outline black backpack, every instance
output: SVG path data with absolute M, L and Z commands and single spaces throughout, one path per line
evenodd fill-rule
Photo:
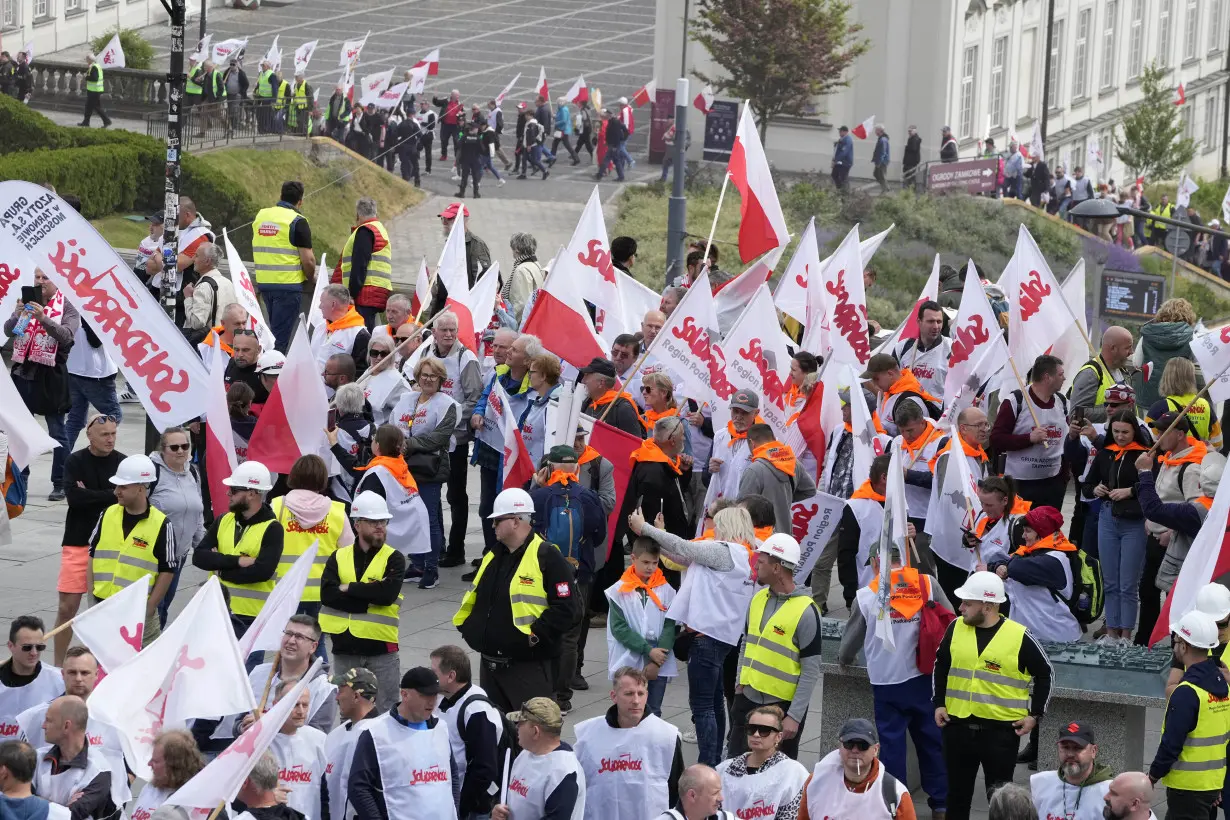
M 515 760 L 521 749 L 518 740 L 517 728 L 509 719 L 506 713 L 493 703 L 485 694 L 478 692 L 471 692 L 454 707 L 456 714 L 455 719 L 450 712 L 449 718 L 454 720 L 454 724 L 460 736 L 461 722 L 469 705 L 476 702 L 491 706 L 500 719 L 502 729 L 500 739 L 497 745 L 497 759 L 500 763 L 501 769 L 501 779 L 506 775 L 503 770 L 504 752 L 509 751 L 508 759 L 511 766 L 511 761 Z

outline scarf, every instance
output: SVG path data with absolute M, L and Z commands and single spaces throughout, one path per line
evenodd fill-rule
M 787 406 L 792 406 L 797 404 L 802 400 L 806 398 L 806 394 L 797 386 L 792 382 L 784 397 Z
M 334 322 L 327 323 L 326 327 L 327 333 L 331 333 L 341 330 L 353 327 L 360 327 L 365 325 L 363 317 L 357 313 L 353 305 L 350 305 L 346 313 L 341 318 Z
M 764 459 L 773 467 L 785 474 L 789 478 L 793 479 L 795 474 L 796 460 L 790 447 L 777 441 L 772 441 L 753 449 L 752 454 L 752 460 Z
M 736 442 L 746 439 L 746 432 L 741 433 L 736 430 L 732 421 L 728 421 L 727 426 L 727 430 L 729 434 L 730 440 L 729 446 L 733 448 Z M 764 420 L 758 413 L 752 424 L 763 424 Z
M 578 458 L 578 465 L 584 465 L 596 459 L 601 458 L 601 454 L 596 450 L 587 444 L 585 448 Z
M 756 539 L 762 542 L 775 533 L 775 529 L 773 525 L 762 527 L 754 528 L 754 532 Z
M 966 456 L 977 459 L 980 463 L 986 463 L 989 459 L 983 447 L 968 444 L 962 437 L 958 436 L 963 451 Z M 930 470 L 934 473 L 940 456 L 951 451 L 952 447 L 952 438 L 941 448 L 937 452 L 935 456 L 930 460 L 929 465 Z
M 626 593 L 644 589 L 648 598 L 653 601 L 660 611 L 665 612 L 666 608 L 653 590 L 668 583 L 660 568 L 656 569 L 648 581 L 644 581 L 637 575 L 632 567 L 627 567 L 620 578 L 621 583 L 619 591 Z
M 378 466 L 383 466 L 390 472 L 395 480 L 407 491 L 417 492 L 417 485 L 403 457 L 374 456 L 367 465 L 355 469 L 365 470 Z
M 1165 466 L 1171 466 L 1180 465 L 1184 463 L 1191 463 L 1198 464 L 1203 461 L 1208 452 L 1208 446 L 1203 442 L 1188 436 L 1187 441 L 1188 447 L 1185 455 L 1172 457 L 1170 454 L 1163 455 L 1160 459 L 1160 463 Z
M 1125 447 L 1120 447 L 1119 445 L 1112 443 L 1104 446 L 1105 449 L 1116 454 L 1114 458 L 1115 461 L 1120 461 L 1126 453 L 1136 451 L 1145 451 L 1149 449 L 1137 442 L 1134 441 Z
M 203 340 L 203 344 L 208 347 L 213 347 L 216 340 L 227 355 L 233 357 L 234 353 L 233 347 L 220 339 L 224 329 L 220 324 L 219 326 L 213 327 L 207 337 Z
M 556 470 L 552 472 L 548 481 L 548 486 L 558 484 L 562 485 L 566 488 L 569 482 L 574 482 L 578 480 L 576 473 L 569 473 L 562 470 Z
M 907 621 L 920 611 L 925 602 L 921 580 L 918 570 L 912 567 L 891 570 L 890 581 L 891 590 L 889 600 L 890 607 Z M 872 580 L 869 587 L 874 592 L 878 590 L 881 575 L 877 574 Z
M 647 432 L 651 432 L 657 420 L 664 418 L 680 415 L 677 407 L 671 407 L 659 413 L 648 407 L 640 417 L 640 421 Z
M 1032 506 L 1032 503 L 1018 496 L 1014 500 L 1013 508 L 1009 511 L 1011 515 L 1022 516 L 1031 510 Z
M 1064 552 L 1076 552 L 1076 547 L 1063 536 L 1061 532 L 1056 532 L 1037 541 L 1032 545 L 1028 546 L 1023 545 L 1014 552 L 1013 556 L 1026 556 L 1034 552 L 1042 550 L 1052 550 Z
M 882 504 L 886 502 L 886 496 L 875 492 L 869 480 L 865 480 L 855 491 L 851 496 L 851 500 L 856 499 L 870 499 Z
M 1193 500 L 1193 502 L 1202 506 L 1206 509 L 1206 511 L 1210 510 L 1213 503 L 1213 498 L 1205 495 L 1203 495 Z
M 900 438 L 905 452 L 910 455 L 910 461 L 906 468 L 909 469 L 918 459 L 923 449 L 932 441 L 943 436 L 943 432 L 936 426 L 928 420 L 927 425 L 928 429 L 912 442 L 906 442 L 903 434 Z
M 50 367 L 55 367 L 58 344 L 47 332 L 42 322 L 31 317 L 24 336 L 24 343 L 19 340 L 14 343 L 13 354 L 13 361 L 19 363 L 27 361 Z M 48 320 L 59 322 L 63 314 L 64 295 L 58 290 L 43 309 L 44 314 Z
M 600 397 L 592 401 L 591 407 L 594 408 L 602 407 L 613 402 L 619 398 L 623 398 L 635 406 L 635 403 L 632 398 L 628 393 L 612 389 L 608 391 Z
M 908 367 L 901 371 L 900 377 L 885 392 L 885 397 L 908 392 L 916 393 L 925 400 L 940 405 L 944 404 L 942 400 L 935 397 L 924 390 L 920 383 Z
M 659 462 L 666 464 L 678 475 L 682 475 L 681 458 L 677 456 L 673 459 L 666 456 L 654 439 L 646 439 L 639 448 L 630 454 L 629 461 L 634 468 L 637 463 Z
M 975 523 L 973 531 L 976 536 L 980 538 L 984 536 L 988 529 L 998 524 L 1002 517 L 992 518 L 984 514 Z

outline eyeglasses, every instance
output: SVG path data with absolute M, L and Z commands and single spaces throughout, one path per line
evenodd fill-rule
M 252 329 L 248 328 L 238 328 L 233 333 L 234 336 L 249 336 L 256 337 L 257 335 L 256 331 Z
M 24 644 L 20 645 L 20 649 L 24 652 L 29 652 L 35 650 L 41 653 L 46 650 L 48 644 L 42 643 L 38 643 L 36 644 Z
M 164 448 L 171 452 L 181 452 L 190 450 L 191 446 L 188 442 L 181 444 L 166 444 Z
M 87 425 L 87 429 L 95 424 L 104 423 L 112 423 L 119 424 L 118 419 L 113 416 L 106 414 L 99 414 L 90 419 Z
M 653 388 L 650 386 L 641 385 L 640 391 L 644 394 L 652 393 Z
M 759 724 L 747 724 L 745 727 L 745 732 L 747 736 L 752 737 L 750 736 L 768 737 L 775 733 L 782 731 L 777 727 Z
M 282 634 L 285 638 L 297 641 L 312 643 L 316 641 L 317 639 L 311 636 L 288 630 L 284 630 Z
M 249 488 L 235 487 L 228 487 L 227 492 L 228 495 L 235 495 L 243 492 L 247 492 Z
M 438 374 L 424 371 L 425 372 L 420 373 L 416 378 L 421 381 L 424 380 L 437 380 L 440 378 Z
M 867 752 L 870 748 L 870 744 L 863 740 L 850 740 L 842 742 L 842 746 L 848 751 Z

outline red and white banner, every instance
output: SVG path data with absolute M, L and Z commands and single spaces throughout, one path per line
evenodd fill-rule
M 318 553 L 319 541 L 314 541 L 311 546 L 297 558 L 291 568 L 277 583 L 254 620 L 239 641 L 240 656 L 246 659 L 252 652 L 275 651 L 280 649 L 284 629 L 290 618 L 296 614 L 305 587 L 308 582 L 312 565 Z
M 596 357 L 608 357 L 609 347 L 595 330 L 587 308 L 576 284 L 567 274 L 555 270 L 557 262 L 536 294 L 533 306 L 523 323 L 522 332 L 535 335 L 541 340 L 545 348 L 575 367 L 581 368 L 587 365 Z
M 427 68 L 427 74 L 431 76 L 437 76 L 439 71 L 440 53 L 440 49 L 434 49 L 426 56 L 415 64 L 411 69 L 423 68 Z
M 497 105 L 501 105 L 508 95 L 513 89 L 521 77 L 520 71 L 504 88 L 495 98 Z
M 431 293 L 432 283 L 424 257 L 421 261 L 420 268 L 416 277 L 414 290 L 411 296 L 411 317 L 416 319 L 431 301 Z
M 756 292 L 743 314 L 722 341 L 721 348 L 727 359 L 726 377 L 734 389 L 749 389 L 760 396 L 759 414 L 774 430 L 779 440 L 792 446 L 797 452 L 801 442 L 796 428 L 787 429 L 787 422 L 795 409 L 785 398 L 790 385 L 790 369 L 791 357 L 787 338 L 781 330 L 768 286 L 764 286 Z M 719 402 L 714 408 L 714 427 L 722 427 L 729 419 L 729 406 Z
M 810 277 L 808 295 L 812 319 L 804 344 L 805 348 L 834 362 L 861 366 L 866 364 L 871 354 L 868 333 L 867 311 L 857 224 L 850 231 L 823 269 L 823 277 Z M 821 299 L 823 304 L 822 319 L 817 323 L 815 306 Z M 813 331 L 817 324 L 822 328 L 820 334 Z
M 80 613 L 73 621 L 73 633 L 94 655 L 100 667 L 108 672 L 117 669 L 134 657 L 141 651 L 148 599 L 149 583 L 133 583 Z
M 458 324 L 458 341 L 477 352 L 477 345 L 474 341 L 476 332 L 486 326 L 487 318 L 473 315 L 469 300 L 469 288 L 465 240 L 464 219 L 455 219 L 437 264 L 437 277 L 447 293 L 445 306 L 456 315 Z
M 0 182 L 0 235 L 9 236 L 49 278 L 89 322 L 111 359 L 118 365 L 130 387 L 136 392 L 156 428 L 161 430 L 196 419 L 205 403 L 207 373 L 199 357 L 153 296 L 89 222 L 55 194 L 38 185 L 16 180 Z
M 210 51 L 212 61 L 220 68 L 231 58 L 241 54 L 246 48 L 248 38 L 230 38 L 213 44 Z
M 742 262 L 746 263 L 766 252 L 789 242 L 789 234 L 770 170 L 749 105 L 745 101 L 728 166 L 731 181 L 741 194 L 741 214 L 739 232 L 739 251 Z
M 603 215 L 599 190 L 596 185 L 593 189 L 568 245 L 552 269 L 551 274 L 570 278 L 585 299 L 598 307 L 599 315 L 595 321 L 596 329 L 609 346 L 619 334 L 637 331 L 640 317 L 628 317 L 624 315 L 615 268 L 612 261 L 609 239 Z
M 1212 505 L 1180 568 L 1177 579 L 1167 595 L 1149 641 L 1150 646 L 1167 637 L 1172 626 L 1195 607 L 1197 594 L 1202 587 L 1230 571 L 1230 535 L 1225 524 L 1230 516 L 1230 482 L 1223 482 L 1218 485 Z
M 1036 243 L 1023 223 L 1020 227 L 1015 251 L 999 284 L 1010 301 L 1008 337 L 1010 350 L 1023 374 L 1033 363 L 1036 357 L 1048 352 L 1056 339 L 1060 338 L 1074 322 L 1064 302 L 1061 289 Z
M 566 93 L 565 98 L 571 102 L 578 104 L 585 102 L 589 99 L 589 93 L 585 79 L 582 74 L 574 83 Z
M 475 436 L 501 454 L 503 475 L 502 488 L 507 489 L 521 487 L 532 478 L 535 470 L 509 402 L 509 397 L 497 378 L 492 384 L 481 426 Z
M 357 63 L 361 51 L 370 33 L 370 32 L 359 40 L 345 41 L 342 45 L 340 55 L 339 67 L 353 66 Z
M 721 340 L 713 297 L 709 285 L 708 272 L 704 271 L 688 290 L 646 352 L 643 372 L 655 363 L 670 372 L 677 393 L 702 403 L 709 402 L 719 404 L 728 403 L 737 388 L 729 381 L 727 374 L 727 359 L 720 346 Z
M 714 302 L 720 333 L 725 335 L 759 288 L 767 283 L 769 278 L 778 265 L 785 250 L 784 246 L 773 250 L 758 260 L 744 272 L 720 286 L 714 294 Z
M 794 575 L 797 584 L 807 585 L 814 565 L 830 539 L 835 536 L 846 504 L 846 500 L 818 491 L 814 496 L 801 502 L 796 502 L 791 505 L 792 525 L 792 534 L 800 546 L 800 557 Z
M 60 446 L 58 441 L 51 437 L 33 416 L 27 408 L 12 380 L 11 376 L 6 369 L 0 377 L 0 428 L 8 435 L 8 452 L 18 469 L 28 468 L 35 458 Z
M 465 302 L 474 327 L 474 333 L 466 339 L 458 338 L 475 352 L 482 361 L 484 357 L 481 341 L 481 337 L 494 317 L 500 282 L 499 261 L 492 263 L 490 267 L 485 271 L 465 297 Z M 450 306 L 452 301 L 450 294 Z
M 711 85 L 706 84 L 693 100 L 693 106 L 703 114 L 707 116 L 712 109 L 715 98 L 715 93 Z
M 1209 386 L 1208 395 L 1210 400 L 1219 406 L 1225 401 L 1230 400 L 1230 373 L 1224 373 L 1230 365 L 1230 324 L 1194 338 L 1190 343 L 1190 347 L 1205 379 L 1217 379 Z
M 155 738 L 164 729 L 183 728 L 189 719 L 236 714 L 252 710 L 256 705 L 218 579 L 212 574 L 176 619 L 170 622 L 159 638 L 134 657 L 111 671 L 97 686 L 90 700 L 90 716 L 117 729 L 122 739 L 127 765 L 137 776 L 147 781 L 152 778 L 149 762 Z
M 875 115 L 872 115 L 851 130 L 851 134 L 861 140 L 867 139 L 868 135 L 872 133 L 874 129 L 874 125 Z
M 549 100 L 550 99 L 548 85 L 545 72 L 545 67 L 540 67 L 540 73 L 536 88 L 537 93 L 541 96 Z
M 952 345 L 944 387 L 947 417 L 953 417 L 963 409 L 972 405 L 975 393 L 988 377 L 1007 364 L 1008 354 L 1000 327 L 971 260 L 968 264 L 963 292 L 957 317 L 950 327 Z
M 108 43 L 101 53 L 97 57 L 99 64 L 107 68 L 121 68 L 126 67 L 125 58 L 118 31 Z
M 382 92 L 375 100 L 373 104 L 377 109 L 386 110 L 391 110 L 401 103 L 407 93 L 412 85 L 412 81 L 406 81 L 389 87 Z
M 303 44 L 297 48 L 294 57 L 294 70 L 296 75 L 305 73 L 311 58 L 317 46 L 318 40 L 314 40 Z
M 777 309 L 805 326 L 810 325 L 811 317 L 808 311 L 808 284 L 810 272 L 820 272 L 823 264 L 820 260 L 813 216 L 810 220 L 799 241 L 774 294 L 774 303 Z
M 255 426 L 248 448 L 248 460 L 259 461 L 274 472 L 289 473 L 291 466 L 302 454 L 319 454 L 329 465 L 332 461 L 325 432 L 329 403 L 318 365 L 310 344 L 306 325 L 301 320 L 286 355 L 286 361 Z
M 231 279 L 236 295 L 237 302 L 249 313 L 248 327 L 256 331 L 262 350 L 274 350 L 275 339 L 264 318 L 252 280 L 242 260 L 230 240 L 226 228 L 223 228 L 224 245 Z
M 210 385 L 205 415 L 205 449 L 206 469 L 213 515 L 219 517 L 227 513 L 229 502 L 228 489 L 223 480 L 230 477 L 239 464 L 229 412 L 224 374 L 227 362 L 219 344 L 215 344 L 212 349 L 211 368 L 209 376 Z
M 632 100 L 635 106 L 640 107 L 648 103 L 652 104 L 656 98 L 656 89 L 657 91 L 656 81 L 652 79 L 634 93 Z
M 393 69 L 389 68 L 385 71 L 363 77 L 360 83 L 360 102 L 363 106 L 376 103 L 380 96 L 391 84 Z

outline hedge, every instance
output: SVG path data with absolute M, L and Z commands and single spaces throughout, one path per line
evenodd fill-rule
M 40 184 L 51 183 L 57 191 L 75 193 L 81 200 L 83 214 L 91 219 L 121 211 L 130 211 L 137 205 L 139 190 L 127 181 L 141 176 L 141 158 L 136 150 L 119 146 L 95 146 L 91 147 L 13 154 L 0 157 L 0 179 L 23 179 Z

